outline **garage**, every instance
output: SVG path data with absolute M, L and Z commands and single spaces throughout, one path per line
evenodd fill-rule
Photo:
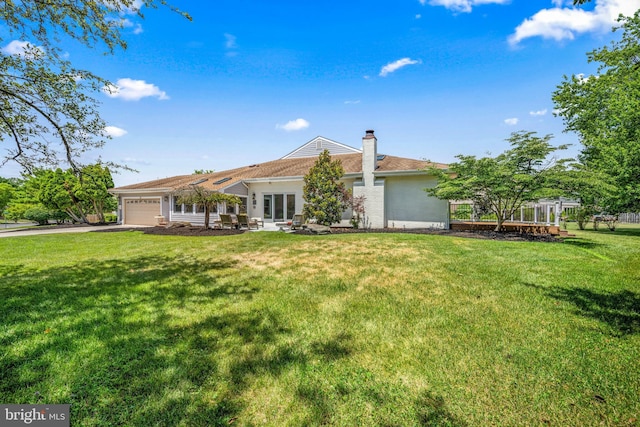
M 138 198 L 134 199 L 124 199 L 124 224 L 137 225 L 148 225 L 152 226 L 156 224 L 157 220 L 154 216 L 161 215 L 161 203 L 160 198 Z

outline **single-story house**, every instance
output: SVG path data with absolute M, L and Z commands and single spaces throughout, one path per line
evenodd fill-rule
M 259 217 L 265 222 L 279 222 L 291 220 L 294 214 L 303 212 L 303 178 L 315 163 L 319 154 L 326 149 L 330 153 L 332 160 L 340 159 L 345 171 L 343 181 L 348 189 L 352 190 L 354 196 L 364 196 L 364 204 L 367 226 L 374 228 L 449 228 L 448 202 L 426 195 L 424 188 L 435 186 L 436 178 L 426 172 L 427 161 L 378 154 L 377 139 L 372 130 L 368 130 L 362 140 L 362 149 L 356 148 L 319 136 L 277 160 L 206 174 L 183 175 L 114 188 L 109 191 L 118 198 L 118 221 L 123 224 L 155 225 L 160 216 L 171 222 L 180 221 L 204 225 L 204 207 L 180 204 L 173 195 L 176 190 L 191 185 L 203 186 L 208 189 L 239 196 L 242 201 L 237 207 L 220 205 L 210 215 L 210 224 L 214 223 L 220 213 L 236 213 L 245 212 L 251 217 Z M 353 214 L 349 210 L 343 214 L 343 222 L 347 225 Z M 443 163 L 436 167 L 447 168 Z

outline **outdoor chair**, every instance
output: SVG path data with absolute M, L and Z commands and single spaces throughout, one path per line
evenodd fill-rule
M 293 230 L 301 228 L 305 223 L 305 218 L 303 214 L 294 214 L 291 223 L 290 229 Z
M 238 214 L 237 216 L 238 224 L 239 228 L 244 228 L 251 229 L 252 226 L 258 229 L 258 222 L 252 219 L 250 220 L 246 214 Z
M 220 214 L 221 228 L 235 228 L 232 218 L 230 214 Z

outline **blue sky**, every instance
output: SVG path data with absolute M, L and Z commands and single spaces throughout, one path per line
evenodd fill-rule
M 587 63 L 585 53 L 609 43 L 619 35 L 610 33 L 618 13 L 630 15 L 640 7 L 640 0 L 597 0 L 580 8 L 571 7 L 571 0 L 456 0 L 338 1 L 312 2 L 288 1 L 223 0 L 214 2 L 171 2 L 191 14 L 192 23 L 165 8 L 143 11 L 145 19 L 123 14 L 128 49 L 111 56 L 76 45 L 63 46 L 74 64 L 108 78 L 118 89 L 113 95 L 99 94 L 102 114 L 113 137 L 101 151 L 88 154 L 87 162 L 99 157 L 128 165 L 140 171 L 113 175 L 117 186 L 192 172 L 196 169 L 222 170 L 278 158 L 319 135 L 359 148 L 366 129 L 375 129 L 380 153 L 444 162 L 454 161 L 457 154 L 498 154 L 507 148 L 506 138 L 514 131 L 525 130 L 555 135 L 554 143 L 574 143 L 579 149 L 576 135 L 563 133 L 562 120 L 553 116 L 552 93 L 564 75 L 593 73 L 596 66 Z M 0 172 L 2 176 L 17 176 L 17 169 L 6 165 Z

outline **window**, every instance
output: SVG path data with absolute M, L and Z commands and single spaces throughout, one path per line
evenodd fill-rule
M 277 221 L 281 221 L 285 219 L 284 216 L 284 198 L 283 194 L 275 194 L 274 197 L 274 220 Z
M 263 213 L 264 215 L 264 219 L 272 219 L 272 203 L 273 197 L 270 195 L 265 195 L 263 200 L 264 202 L 264 208 Z
M 286 203 L 287 201 L 286 207 L 287 215 L 287 219 L 292 219 L 295 213 L 296 213 L 295 206 L 295 194 L 288 194 L 286 197 Z
M 236 205 L 234 204 L 226 204 L 225 207 L 225 212 L 228 214 L 235 214 L 236 212 Z
M 183 207 L 184 206 L 176 201 L 179 199 L 175 198 L 173 200 L 174 203 L 173 210 L 174 213 L 182 213 Z
M 263 213 L 265 219 L 271 219 L 275 221 L 291 220 L 296 212 L 295 205 L 295 201 L 296 197 L 295 194 L 271 194 L 269 195 L 264 195 L 263 202 L 264 200 L 264 208 Z
M 196 207 L 196 213 L 205 213 L 205 206 L 202 204 L 197 204 Z
M 214 182 L 213 184 L 215 185 L 219 185 L 232 179 L 230 177 L 226 177 Z

